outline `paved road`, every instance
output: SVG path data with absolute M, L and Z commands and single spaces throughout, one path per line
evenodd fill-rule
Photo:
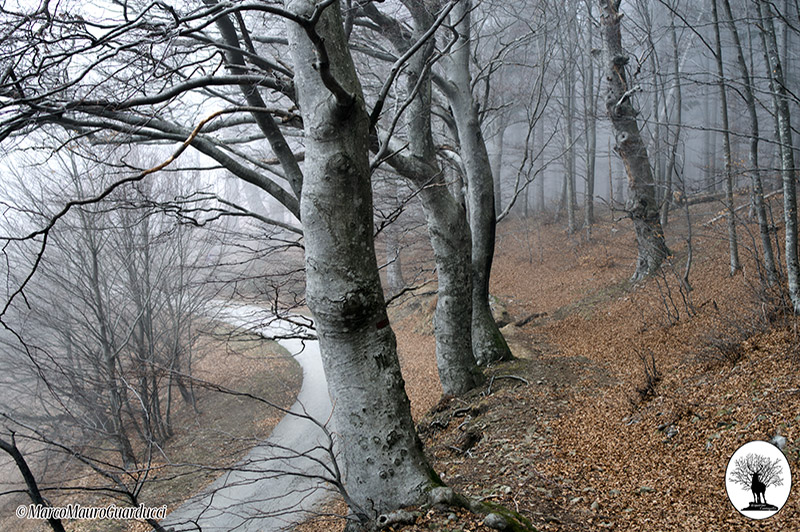
M 302 475 L 319 474 L 323 471 L 321 465 L 308 458 L 296 456 L 328 442 L 322 430 L 310 420 L 287 413 L 274 429 L 267 441 L 253 449 L 239 465 L 237 469 L 223 475 L 201 494 L 172 512 L 161 524 L 178 531 L 229 532 L 267 532 L 287 529 L 308 517 L 308 512 L 331 494 L 330 489 L 319 481 Z M 317 341 L 275 338 L 277 342 L 291 353 L 303 368 L 303 384 L 291 412 L 308 415 L 323 422 L 329 419 L 332 407 L 323 370 Z M 215 318 L 235 326 L 250 329 L 269 338 L 285 336 L 301 329 L 287 321 L 274 319 L 267 327 L 262 324 L 267 310 L 252 306 L 227 306 L 216 311 Z M 318 450 L 309 455 L 324 460 L 326 455 Z

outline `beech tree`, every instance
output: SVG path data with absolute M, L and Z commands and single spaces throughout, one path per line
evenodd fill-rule
M 55 129 L 96 142 L 153 142 L 178 145 L 171 157 L 130 177 L 117 180 L 90 197 L 71 200 L 39 227 L 12 240 L 37 244 L 36 258 L 45 255 L 49 233 L 75 208 L 94 203 L 163 169 L 191 146 L 227 171 L 271 196 L 302 223 L 306 278 L 306 301 L 313 314 L 329 388 L 335 404 L 333 416 L 354 528 L 369 527 L 380 514 L 422 501 L 441 483 L 426 459 L 412 419 L 397 356 L 395 337 L 387 316 L 374 247 L 371 176 L 380 159 L 370 161 L 371 131 L 380 110 L 369 111 L 347 41 L 349 25 L 337 0 L 286 0 L 283 6 L 259 3 L 220 3 L 210 0 L 181 9 L 161 4 L 113 4 L 98 22 L 91 13 L 69 12 L 66 7 L 43 4 L 28 12 L 3 11 L 3 76 L 0 89 L 4 119 L 0 124 L 0 141 L 13 142 L 38 129 Z M 471 95 L 464 95 L 466 129 L 479 144 L 468 144 L 486 155 Z M 481 294 L 488 296 L 488 272 L 494 238 L 481 244 Z M 11 300 L 25 295 L 36 272 L 35 261 L 26 276 L 12 288 Z M 287 45 L 291 64 L 268 55 L 276 46 L 285 55 Z M 438 497 L 441 502 L 467 505 L 450 492 Z M 270 31 L 278 19 L 285 23 L 286 33 Z M 275 158 L 264 158 L 264 139 Z M 491 190 L 491 172 L 482 175 Z M 4 310 L 3 324 L 13 328 Z M 494 212 L 489 223 L 493 236 Z
M 778 275 L 770 235 L 769 224 L 764 201 L 764 191 L 759 164 L 759 121 L 757 111 L 752 77 L 745 58 L 744 51 L 729 0 L 722 0 L 722 4 L 726 18 L 726 23 L 734 43 L 737 64 L 743 85 L 742 96 L 747 107 L 749 131 L 749 148 L 748 152 L 749 172 L 751 177 L 753 202 L 759 226 L 762 248 L 764 266 L 768 283 L 776 283 Z
M 623 49 L 621 39 L 621 22 L 623 15 L 619 10 L 621 0 L 600 0 L 607 88 L 605 104 L 613 129 L 616 143 L 615 150 L 623 160 L 628 177 L 628 198 L 625 209 L 633 223 L 637 239 L 638 255 L 637 264 L 632 280 L 638 281 L 653 273 L 669 254 L 659 216 L 660 207 L 656 200 L 655 185 L 646 147 L 642 139 L 632 98 L 637 89 L 628 85 L 626 70 L 629 58 Z
M 725 177 L 724 181 L 725 201 L 727 212 L 727 219 L 730 265 L 730 272 L 732 276 L 741 268 L 739 259 L 736 229 L 735 207 L 733 197 L 732 157 L 728 110 L 727 87 L 724 68 L 718 11 L 717 0 L 712 0 L 711 3 L 715 42 L 714 54 L 718 78 L 717 84 L 719 89 L 721 118 L 722 122 L 722 137 Z
M 449 102 L 459 142 L 459 150 L 467 181 L 467 199 L 472 240 L 472 265 L 473 289 L 472 335 L 473 351 L 480 365 L 511 359 L 511 352 L 491 313 L 489 305 L 489 284 L 495 245 L 496 223 L 493 177 L 490 161 L 479 118 L 478 105 L 472 94 L 472 77 L 470 72 L 472 3 L 468 0 L 462 0 L 456 3 L 451 14 L 457 37 L 446 66 L 446 82 L 439 84 Z
M 797 176 L 795 166 L 789 97 L 783 73 L 782 63 L 778 47 L 774 25 L 772 8 L 767 2 L 759 0 L 760 27 L 770 83 L 778 127 L 778 139 L 780 150 L 781 173 L 783 185 L 783 200 L 785 231 L 785 258 L 789 297 L 795 313 L 800 313 L 800 263 L 798 257 L 797 210 L 796 185 Z
M 445 358 L 456 362 L 463 338 L 454 340 L 467 329 L 461 324 L 467 304 L 458 292 L 471 285 L 471 322 L 472 354 L 481 365 L 511 358 L 511 353 L 494 320 L 489 305 L 489 279 L 494 250 L 497 215 L 494 204 L 495 179 L 482 130 L 478 104 L 472 94 L 473 81 L 470 72 L 472 43 L 471 13 L 474 8 L 467 2 L 453 2 L 449 18 L 457 33 L 452 42 L 445 41 L 446 50 L 439 53 L 442 70 L 433 65 L 431 45 L 414 51 L 412 45 L 441 24 L 431 14 L 452 3 L 403 1 L 413 23 L 411 33 L 396 17 L 368 3 L 355 10 L 354 24 L 379 28 L 396 52 L 391 58 L 400 58 L 412 51 L 406 70 L 408 102 L 402 106 L 407 117 L 408 157 L 397 140 L 380 154 L 392 153 L 387 162 L 399 173 L 419 186 L 437 263 L 440 295 L 436 316 L 450 315 L 449 325 L 441 325 L 437 318 L 437 353 L 447 354 Z M 436 152 L 431 133 L 432 98 L 430 93 L 433 82 L 447 101 L 438 103 L 449 107 L 446 123 L 458 145 L 459 164 L 465 176 L 468 218 L 456 207 L 460 202 L 454 193 L 452 204 L 441 184 L 444 178 L 436 161 Z M 460 385 L 451 390 L 463 389 L 475 371 L 462 365 L 462 370 L 451 364 L 449 372 L 461 373 Z M 470 256 L 471 279 L 468 285 L 461 280 L 453 284 L 449 279 L 462 279 L 464 252 Z M 360 45 L 356 50 L 371 57 L 386 60 L 386 54 Z M 470 238 L 470 244 L 452 245 L 465 236 Z
M 462 394 L 484 380 L 477 366 L 471 341 L 473 307 L 470 233 L 464 207 L 447 188 L 444 173 L 437 159 L 437 152 L 432 133 L 432 91 L 431 72 L 435 49 L 434 33 L 443 20 L 442 14 L 438 19 L 428 6 L 412 1 L 403 3 L 415 24 L 410 35 L 396 19 L 381 12 L 372 3 L 362 6 L 363 17 L 377 26 L 391 43 L 399 58 L 410 56 L 404 66 L 406 102 L 404 116 L 408 146 L 404 149 L 399 138 L 387 132 L 381 132 L 381 143 L 376 156 L 382 158 L 388 151 L 388 164 L 418 189 L 424 212 L 437 269 L 438 293 L 434 322 L 437 367 L 444 394 Z
M 292 0 L 286 6 L 292 20 L 287 24 L 296 90 L 303 114 L 306 152 L 301 207 L 304 231 L 307 298 L 318 332 L 323 362 L 334 404 L 334 420 L 340 437 L 349 493 L 357 507 L 352 509 L 364 519 L 416 502 L 435 482 L 415 431 L 397 357 L 395 337 L 387 317 L 373 245 L 369 150 L 369 117 L 347 43 L 337 1 L 318 5 L 309 0 Z

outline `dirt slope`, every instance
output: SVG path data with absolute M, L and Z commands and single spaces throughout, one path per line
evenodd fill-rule
M 776 311 L 774 295 L 760 289 L 751 227 L 740 228 L 744 273 L 729 277 L 723 228 L 700 223 L 714 214 L 695 211 L 690 292 L 681 286 L 687 254 L 685 223 L 674 223 L 666 229 L 674 267 L 635 287 L 627 283 L 635 261 L 635 240 L 627 222 L 601 221 L 588 241 L 583 234 L 567 236 L 561 226 L 518 220 L 501 225 L 491 291 L 516 321 L 503 330 L 520 360 L 489 370 L 491 386 L 436 405 L 439 396 L 429 319 L 434 302 L 431 296 L 395 308 L 394 321 L 408 389 L 419 428 L 437 470 L 447 483 L 469 495 L 498 501 L 530 518 L 540 530 L 752 530 L 769 529 L 800 530 L 800 500 L 797 476 L 800 466 L 800 350 L 796 319 Z M 785 509 L 764 524 L 741 517 L 727 501 L 724 482 L 726 464 L 735 450 L 746 441 L 770 438 L 777 433 L 784 436 L 796 486 Z M 405 530 L 489 530 L 472 516 L 432 509 Z M 655 366 L 659 381 L 647 391 L 645 361 Z M 331 529 L 330 521 L 308 524 L 303 530 Z

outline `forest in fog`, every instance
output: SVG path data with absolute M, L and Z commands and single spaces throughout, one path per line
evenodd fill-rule
M 0 5 L 0 277 L 0 529 L 8 530 L 197 530 L 279 530 L 315 514 L 337 513 L 337 526 L 353 532 L 411 525 L 418 516 L 405 508 L 445 507 L 479 517 L 480 526 L 501 530 L 534 530 L 528 506 L 482 498 L 451 482 L 424 433 L 411 389 L 422 388 L 443 405 L 508 386 L 547 382 L 509 369 L 526 356 L 504 326 L 523 328 L 556 311 L 523 296 L 522 285 L 545 285 L 542 232 L 564 243 L 562 258 L 601 278 L 605 268 L 624 268 L 624 291 L 657 289 L 669 327 L 726 303 L 695 293 L 695 268 L 725 262 L 719 279 L 746 279 L 764 317 L 794 320 L 800 309 L 796 182 L 800 116 L 800 4 L 795 0 L 197 0 L 182 2 L 136 0 L 18 0 Z M 77 502 L 85 506 L 168 507 L 173 516 L 104 523 L 53 517 L 38 521 L 11 516 L 19 503 L 56 507 Z M 399 322 L 410 313 L 424 318 L 431 372 L 425 379 L 407 371 L 405 338 L 419 331 Z M 647 381 L 634 408 L 658 395 L 656 358 L 644 344 L 634 349 Z M 498 253 L 500 241 L 528 259 L 517 277 L 521 292 L 500 294 L 510 257 Z M 334 495 L 339 510 L 309 509 L 318 491 Z M 315 363 L 323 376 L 313 398 L 302 395 Z M 609 262 L 567 256 L 603 245 Z M 247 496 L 220 481 L 240 486 L 270 480 Z M 481 407 L 466 406 L 460 432 Z M 306 483 L 277 488 L 280 477 Z M 272 431 L 284 417 L 299 424 Z M 556 292 L 578 289 L 565 279 Z M 469 457 L 464 442 L 449 446 Z M 317 363 L 296 360 L 315 353 Z M 621 231 L 627 240 L 606 241 Z

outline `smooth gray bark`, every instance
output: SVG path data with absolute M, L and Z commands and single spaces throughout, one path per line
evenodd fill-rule
M 727 89 L 722 54 L 722 47 L 720 33 L 717 0 L 711 0 L 712 16 L 715 40 L 715 60 L 718 78 L 717 83 L 720 99 L 720 108 L 722 123 L 722 140 L 725 169 L 724 185 L 725 189 L 725 205 L 728 212 L 726 217 L 727 221 L 730 265 L 731 276 L 741 269 L 738 253 L 738 241 L 736 231 L 736 226 L 733 193 L 732 160 L 727 97 Z
M 306 150 L 301 207 L 304 230 L 308 305 L 314 315 L 324 367 L 334 405 L 333 415 L 346 473 L 345 485 L 353 512 L 367 518 L 417 502 L 437 480 L 426 460 L 412 419 L 397 356 L 395 337 L 388 320 L 374 250 L 372 199 L 369 162 L 369 118 L 343 29 L 339 2 L 335 2 L 325 10 L 314 30 L 319 39 L 316 48 L 302 26 L 288 21 L 288 34 L 298 96 L 303 115 Z M 307 17 L 315 11 L 313 0 L 286 0 L 289 11 Z M 324 46 L 327 62 L 321 61 L 320 46 Z
M 412 55 L 406 65 L 406 78 L 407 97 L 411 99 L 405 114 L 408 138 L 407 156 L 400 146 L 390 151 L 399 153 L 387 161 L 417 189 L 418 187 L 436 264 L 438 285 L 434 325 L 438 374 L 444 395 L 461 395 L 484 381 L 483 376 L 476 364 L 471 342 L 472 298 L 471 241 L 464 206 L 449 192 L 442 170 L 437 161 L 431 126 L 431 78 L 428 64 L 433 50 L 432 41 Z M 368 12 L 374 22 L 383 28 L 386 36 L 400 54 L 405 54 L 411 46 L 399 24 L 380 13 L 372 6 L 367 6 Z M 409 6 L 414 20 L 413 43 L 422 38 L 435 22 L 431 12 L 412 1 Z
M 435 181 L 420 193 L 437 267 L 438 294 L 434 320 L 434 328 L 436 347 L 437 367 L 444 394 L 461 394 L 484 382 L 483 376 L 476 364 L 476 359 L 473 355 L 471 327 L 472 323 L 472 271 L 470 259 L 471 239 L 466 225 L 464 209 L 448 192 L 441 178 L 437 177 Z
M 619 11 L 619 0 L 600 0 L 602 29 L 604 37 L 604 51 L 607 70 L 606 79 L 608 86 L 605 103 L 614 131 L 617 151 L 624 162 L 628 177 L 628 198 L 625 209 L 633 222 L 637 239 L 638 253 L 637 265 L 632 280 L 638 281 L 653 273 L 669 254 L 659 217 L 659 207 L 656 200 L 652 172 L 646 148 L 641 137 L 635 111 L 631 99 L 634 91 L 628 85 L 625 69 L 629 59 L 622 49 L 620 22 L 623 16 Z
M 758 1 L 761 23 L 770 76 L 773 88 L 779 128 L 779 140 L 781 148 L 781 164 L 783 187 L 785 234 L 785 257 L 789 295 L 795 313 L 800 312 L 800 265 L 798 258 L 796 175 L 788 95 L 782 69 L 770 4 L 762 0 Z
M 458 35 L 448 67 L 448 88 L 446 92 L 457 128 L 460 152 L 467 179 L 467 197 L 472 243 L 472 276 L 473 280 L 472 333 L 473 352 L 479 364 L 484 365 L 513 358 L 510 349 L 495 323 L 489 305 L 489 281 L 495 246 L 496 218 L 492 171 L 479 119 L 478 110 L 471 91 L 470 58 L 470 48 L 471 2 L 467 0 L 458 3 L 451 13 L 451 20 L 458 21 L 456 28 Z
M 726 17 L 727 25 L 733 39 L 736 52 L 736 58 L 743 84 L 743 95 L 748 113 L 749 133 L 749 169 L 752 186 L 752 197 L 760 232 L 763 254 L 763 261 L 767 279 L 770 284 L 775 283 L 778 277 L 771 241 L 769 220 L 767 216 L 764 200 L 764 194 L 759 165 L 759 125 L 752 80 L 744 54 L 738 30 L 733 15 L 729 0 L 721 0 Z

